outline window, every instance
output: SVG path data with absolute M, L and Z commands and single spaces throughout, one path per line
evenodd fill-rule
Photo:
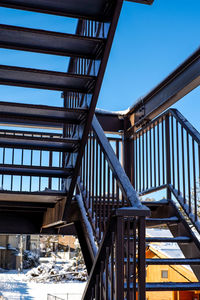
M 161 273 L 161 278 L 168 278 L 168 271 L 166 270 L 162 270 Z

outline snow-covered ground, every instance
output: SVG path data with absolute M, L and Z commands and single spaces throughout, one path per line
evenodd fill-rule
M 62 299 L 66 300 L 68 294 L 68 300 L 76 300 L 81 299 L 81 294 L 82 294 L 86 284 L 86 282 L 78 282 L 56 283 L 43 283 L 27 282 L 25 274 L 20 274 L 16 271 L 7 271 L 3 273 L 0 273 L 0 300 L 2 295 L 6 300 L 31 300 L 35 299 L 40 300 L 47 300 L 47 294 L 57 295 Z

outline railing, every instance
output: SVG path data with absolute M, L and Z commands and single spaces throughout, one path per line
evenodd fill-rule
M 83 199 L 91 221 L 97 241 L 101 242 L 100 241 L 104 232 L 106 227 L 106 223 L 112 209 L 129 205 L 127 204 L 117 181 L 117 179 L 114 173 L 111 169 L 97 137 L 93 130 L 89 136 L 82 162 L 81 173 L 80 179 L 82 184 L 81 187 Z M 116 139 L 112 138 L 108 138 L 114 149 L 118 160 L 120 156 L 120 149 L 122 145 L 122 141 L 120 138 Z
M 75 58 L 71 58 L 68 69 L 68 72 L 77 74 L 97 76 L 99 71 L 101 55 L 102 55 L 103 47 L 98 48 L 99 55 L 98 53 L 96 59 L 80 58 L 79 57 Z M 90 20 L 79 20 L 76 31 L 77 36 L 78 35 L 92 37 L 105 39 L 108 34 L 110 23 L 99 22 Z M 64 107 L 74 108 L 81 107 L 88 107 L 90 104 L 92 95 L 90 93 L 86 94 L 82 93 L 66 92 L 64 95 Z
M 24 166 L 52 167 L 62 167 L 63 163 L 63 154 L 59 152 L 53 151 L 30 150 L 26 149 L 21 149 L 15 148 L 14 143 L 13 146 L 7 147 L 0 147 L 0 167 L 7 165 L 13 166 L 18 165 Z M 60 191 L 62 188 L 62 180 L 58 178 L 40 177 L 30 176 L 8 175 L 1 174 L 0 179 L 1 191 L 15 191 L 19 192 L 40 191 L 44 191 L 48 189 L 51 189 Z M 32 137 L 43 140 L 43 141 L 47 138 L 57 138 L 61 137 L 61 134 L 44 132 L 25 131 L 7 130 L 1 129 L 0 134 L 10 137 L 15 136 L 21 137 L 25 139 L 27 136 L 28 138 Z
M 109 222 L 92 269 L 82 298 L 83 300 L 96 299 L 116 299 L 137 299 L 136 295 L 138 292 L 138 299 L 145 300 L 145 276 L 146 278 L 145 268 L 145 211 L 148 216 L 148 210 L 144 211 L 141 209 L 127 208 L 122 208 L 116 210 L 110 218 Z
M 48 294 L 47 296 L 47 300 L 64 300 L 64 299 L 54 295 Z
M 117 157 L 121 157 L 120 150 L 121 139 L 110 139 L 111 143 L 115 144 L 116 157 L 113 149 L 95 116 L 92 123 L 92 130 L 89 137 L 82 163 L 78 187 L 83 199 L 84 203 L 96 240 L 99 245 L 99 250 L 94 263 L 86 289 L 84 294 L 83 299 L 124 299 L 125 295 L 131 295 L 136 293 L 136 270 L 137 268 L 140 275 L 138 284 L 139 286 L 139 299 L 145 299 L 145 216 L 149 214 L 149 210 L 142 206 L 135 191 L 132 186 Z M 138 267 L 136 268 L 136 257 L 139 259 Z M 116 213 L 112 212 L 116 209 Z
M 72 293 L 58 294 L 59 293 L 55 294 L 57 295 L 47 294 L 47 300 L 80 300 L 80 298 L 82 294 L 78 293 Z
M 133 167 L 132 180 L 133 185 L 138 192 L 142 195 L 146 193 L 152 192 L 163 188 L 167 188 L 167 198 L 171 198 L 172 194 L 178 201 L 199 232 L 200 226 L 199 220 L 200 214 L 200 135 L 186 119 L 176 109 L 171 109 L 166 112 L 151 122 L 141 129 L 135 132 L 132 141 L 132 149 L 133 153 L 131 162 Z

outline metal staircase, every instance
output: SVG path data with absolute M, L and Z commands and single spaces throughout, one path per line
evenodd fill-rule
M 0 66 L 0 84 L 11 86 L 61 91 L 63 99 L 63 107 L 24 104 L 1 102 L 0 116 L 3 126 L 0 135 L 2 154 L 2 162 L 0 167 L 2 186 L 2 199 L 7 194 L 12 195 L 13 199 L 18 205 L 17 212 L 23 225 L 24 218 L 27 233 L 51 232 L 56 233 L 60 230 L 58 224 L 63 224 L 69 214 L 71 201 L 76 183 L 78 173 L 80 168 L 80 164 L 95 108 L 113 37 L 123 1 L 109 1 L 105 0 L 89 1 L 46 1 L 42 0 L 32 1 L 18 1 L 1 1 L 0 6 L 8 8 L 34 12 L 73 18 L 77 19 L 76 34 L 70 34 L 0 24 L 0 47 L 17 51 L 25 51 L 69 57 L 68 71 L 62 72 L 3 65 Z M 1 228 L 0 232 L 23 232 L 22 224 L 18 227 L 13 225 L 13 229 L 8 230 L 6 225 Z M 38 224 L 33 224 L 30 217 L 30 231 L 27 227 L 28 217 L 34 211 Z M 5 175 L 11 175 L 10 188 L 5 187 Z M 21 126 L 22 130 L 8 130 L 6 125 Z M 14 214 L 16 219 L 15 209 L 11 210 L 9 201 L 6 209 L 10 215 Z M 16 187 L 16 177 L 20 175 L 20 185 Z M 41 206 L 41 202 L 45 202 L 45 207 L 38 207 L 38 212 L 35 201 Z M 32 202 L 26 203 L 27 191 Z M 7 159 L 8 148 L 10 148 L 11 154 L 10 160 Z M 34 163 L 34 156 L 39 152 L 39 158 Z M 29 185 L 22 184 L 29 176 Z M 46 180 L 46 185 L 41 183 L 43 176 Z M 33 183 L 35 178 L 40 178 L 37 184 Z M 21 198 L 21 207 L 18 202 L 19 194 Z M 44 154 L 49 162 L 44 163 Z M 29 155 L 29 163 L 25 161 Z M 36 128 L 34 132 L 29 127 Z M 55 188 L 56 179 L 56 191 L 52 192 Z M 54 157 L 57 157 L 56 164 Z
M 146 299 L 146 291 L 196 291 L 200 290 L 200 242 L 197 234 L 200 232 L 198 188 L 200 173 L 200 135 L 178 111 L 171 109 L 160 115 L 165 109 L 199 85 L 199 72 L 200 50 L 198 50 L 153 90 L 135 105 L 128 113 L 123 115 L 95 112 L 97 100 L 123 1 L 119 0 L 75 0 L 71 1 L 35 0 L 1 0 L 0 6 L 79 19 L 75 35 L 8 25 L 0 25 L 0 47 L 9 49 L 70 57 L 68 68 L 64 72 L 0 65 L 0 84 L 4 85 L 61 91 L 63 99 L 63 107 L 41 105 L 27 104 L 8 102 L 0 102 L 0 158 L 0 233 L 48 234 L 77 234 L 80 242 L 89 276 L 83 299 L 117 300 L 126 299 Z M 146 268 L 151 265 L 189 265 L 196 276 L 195 282 L 146 282 Z M 184 258 L 145 258 L 148 246 L 154 243 L 167 243 L 178 244 Z M 148 237 L 145 230 L 150 227 L 168 228 L 173 237 Z M 160 192 L 160 201 L 140 201 L 139 196 L 144 196 L 153 192 Z M 134 2 L 150 4 L 154 1 L 139 0 Z M 105 132 L 113 133 L 112 137 L 106 137 Z M 15 129 L 7 129 L 15 125 Z

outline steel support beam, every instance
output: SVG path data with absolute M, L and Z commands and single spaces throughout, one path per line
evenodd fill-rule
M 124 129 L 124 119 L 123 115 L 106 112 L 107 113 L 101 113 L 100 111 L 96 110 L 95 113 L 96 117 L 101 125 L 101 126 L 106 133 L 119 133 L 123 131 Z
M 153 4 L 154 0 L 127 0 L 125 1 L 132 2 L 136 2 L 137 3 L 150 5 Z
M 139 127 L 146 122 L 151 120 L 176 102 L 182 98 L 191 91 L 200 85 L 200 47 L 195 52 L 174 71 L 148 94 L 137 102 L 132 108 L 126 116 L 131 122 L 131 127 L 126 131 L 126 136 L 129 137 L 134 133 L 135 126 Z

